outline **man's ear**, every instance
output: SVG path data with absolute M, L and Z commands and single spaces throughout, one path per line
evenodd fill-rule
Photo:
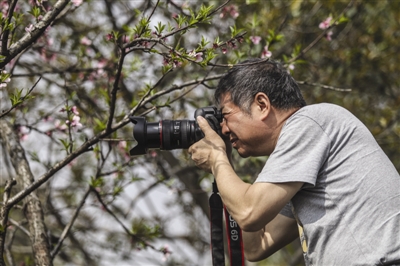
M 271 104 L 269 98 L 265 93 L 260 92 L 256 94 L 254 98 L 254 103 L 257 108 L 257 110 L 262 117 L 265 118 L 267 117 L 271 110 Z

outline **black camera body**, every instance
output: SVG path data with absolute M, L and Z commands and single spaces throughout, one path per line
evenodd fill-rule
M 130 116 L 129 118 L 131 122 L 135 124 L 133 131 L 133 138 L 137 141 L 137 145 L 129 151 L 131 156 L 146 154 L 149 148 L 155 148 L 163 150 L 183 149 L 187 149 L 194 143 L 205 137 L 199 126 L 195 120 L 162 120 L 158 122 L 153 122 L 147 123 L 144 117 L 138 117 Z M 206 118 L 211 127 L 221 136 L 221 129 L 220 124 L 222 121 L 222 114 L 217 108 L 213 106 L 200 108 L 195 111 L 194 118 L 198 116 L 202 116 Z

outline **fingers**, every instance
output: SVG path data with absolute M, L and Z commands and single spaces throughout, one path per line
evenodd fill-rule
M 201 116 L 198 116 L 196 119 L 199 126 L 205 135 L 209 134 L 209 132 L 215 132 L 210 126 L 205 118 Z

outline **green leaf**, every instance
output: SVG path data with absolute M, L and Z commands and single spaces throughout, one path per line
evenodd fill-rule
M 68 140 L 60 139 L 59 139 L 62 144 L 64 148 L 65 151 L 66 149 L 67 153 L 69 149 L 71 146 L 71 142 L 70 144 Z
M 89 185 L 95 188 L 98 187 L 102 187 L 104 184 L 104 179 L 102 177 L 96 178 L 92 176 L 90 177 L 91 179 L 89 183 Z
M 157 34 L 161 35 L 165 29 L 166 27 L 166 25 L 161 23 L 162 22 L 158 22 L 158 25 L 155 26 L 156 32 Z
M 113 196 L 118 196 L 123 190 L 123 188 L 118 186 L 115 186 L 113 190 Z
M 131 179 L 132 182 L 142 181 L 145 179 L 140 177 L 135 176 L 134 175 Z
M 241 28 L 237 28 L 235 24 L 234 26 L 230 26 L 231 33 L 231 37 L 234 38 L 239 34 L 245 30 Z
M 94 118 L 94 120 L 96 124 L 96 130 L 101 131 L 105 129 L 106 127 L 106 123 L 101 120 L 97 118 Z
M 39 7 L 35 6 L 34 6 L 31 11 L 28 12 L 28 13 L 33 15 L 36 19 L 41 15 L 41 9 Z
M 14 94 L 11 94 L 10 99 L 12 106 L 15 106 L 23 102 L 22 93 L 23 89 L 19 90 L 16 90 L 18 91 Z
M 35 161 L 40 163 L 41 162 L 39 157 L 37 153 L 35 152 L 29 152 L 29 154 L 31 158 L 32 161 Z
M 349 21 L 349 19 L 343 15 L 338 19 L 337 24 L 340 24 L 345 23 Z

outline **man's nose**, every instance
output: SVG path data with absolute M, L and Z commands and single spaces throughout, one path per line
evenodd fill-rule
M 226 120 L 224 120 L 220 123 L 221 129 L 222 134 L 227 135 L 231 134 L 230 133 L 229 127 L 227 125 L 225 121 Z

